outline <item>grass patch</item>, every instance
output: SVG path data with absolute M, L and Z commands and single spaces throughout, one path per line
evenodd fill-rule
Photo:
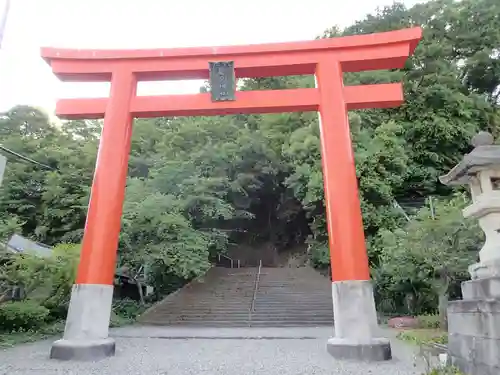
M 428 375 L 465 375 L 465 374 L 454 367 L 445 367 L 447 368 L 433 369 L 430 373 L 429 371 Z
M 447 332 L 439 329 L 433 328 L 423 328 L 421 329 L 411 329 L 401 330 L 397 335 L 398 339 L 418 345 L 431 343 L 448 344 L 448 336 Z
M 18 344 L 34 342 L 46 339 L 53 337 L 62 333 L 64 329 L 64 322 L 55 322 L 41 327 L 36 330 L 20 330 L 8 333 L 0 333 L 0 348 L 4 349 L 6 348 L 10 348 Z

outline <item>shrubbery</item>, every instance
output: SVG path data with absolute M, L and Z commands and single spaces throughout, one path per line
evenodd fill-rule
M 113 302 L 112 310 L 114 314 L 122 318 L 127 319 L 132 321 L 134 320 L 150 306 L 146 305 L 142 305 L 136 301 L 131 299 L 124 299 L 120 300 L 117 300 Z
M 0 304 L 0 346 L 10 346 L 16 342 L 14 336 L 18 335 L 21 342 L 31 341 L 59 333 L 63 328 L 62 322 L 66 317 L 71 295 L 71 291 L 76 275 L 80 246 L 72 244 L 61 244 L 53 248 L 52 255 L 48 257 L 41 257 L 33 253 L 13 254 L 6 255 L 3 262 L 0 266 L 0 280 L 3 290 L 8 291 L 15 287 L 22 291 L 20 296 L 21 300 L 9 301 Z M 110 326 L 119 326 L 133 322 L 133 320 L 148 307 L 132 300 L 126 299 L 113 302 L 113 308 Z M 17 333 L 13 336 L 9 334 Z
M 48 320 L 50 311 L 48 309 L 33 301 L 16 301 L 14 302 L 8 302 L 0 305 L 0 330 L 9 332 L 12 331 L 35 329 L 39 328 L 45 324 Z
M 433 315 L 422 315 L 417 317 L 418 323 L 419 323 L 419 327 L 422 328 L 436 329 L 440 328 L 440 319 L 439 315 L 435 314 Z
M 46 324 L 61 320 L 66 317 L 72 286 L 74 282 L 76 269 L 79 256 L 79 245 L 69 244 L 62 244 L 54 247 L 51 256 L 45 257 L 29 252 L 18 254 L 9 254 L 4 257 L 4 261 L 0 268 L 0 278 L 5 292 L 15 287 L 21 291 L 20 301 L 10 301 L 0 304 L 0 331 L 7 332 L 25 330 L 37 330 Z

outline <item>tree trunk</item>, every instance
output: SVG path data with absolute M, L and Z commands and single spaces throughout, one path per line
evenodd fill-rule
M 447 310 L 449 298 L 447 291 L 445 292 L 440 294 L 439 297 L 439 308 L 440 328 L 443 330 L 447 330 L 448 328 L 447 314 Z
M 448 331 L 447 310 L 449 298 L 449 286 L 450 282 L 446 268 L 440 272 L 440 277 L 441 287 L 439 290 L 438 304 L 440 324 L 440 329 Z
M 144 306 L 145 304 L 144 296 L 143 292 L 142 283 L 137 279 L 135 279 L 138 290 L 140 301 L 141 306 Z

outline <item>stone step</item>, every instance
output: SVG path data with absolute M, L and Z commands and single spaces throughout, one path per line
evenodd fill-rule
M 190 314 L 164 314 L 158 315 L 152 314 L 146 318 L 140 320 L 143 322 L 154 320 L 176 321 L 179 320 L 211 320 L 209 321 L 217 320 L 234 321 L 247 320 L 251 319 L 253 321 L 267 320 L 272 321 L 290 321 L 288 320 L 297 321 L 333 321 L 333 314 L 302 315 L 300 314 L 280 315 L 268 314 L 236 314 L 197 314 L 194 313 Z
M 166 322 L 162 321 L 152 321 L 142 322 L 146 325 L 163 326 L 181 326 L 204 327 L 277 327 L 321 327 L 326 326 L 330 327 L 333 325 L 333 321 L 305 321 L 301 320 L 293 321 L 241 321 L 231 321 L 223 320 L 203 321 L 170 321 Z
M 330 327 L 333 325 L 333 321 L 313 322 L 304 321 L 288 322 L 272 322 L 266 321 L 262 322 L 252 321 L 250 324 L 251 327 L 270 327 L 268 328 L 275 327 L 321 327 L 326 326 Z
M 278 302 L 295 301 L 297 298 L 303 301 L 320 302 L 327 301 L 331 302 L 332 300 L 331 294 L 323 294 L 314 296 L 310 296 L 307 292 L 302 294 L 268 294 L 270 295 L 262 294 L 257 294 L 256 299 L 260 301 Z
M 281 313 L 290 314 L 299 313 L 322 314 L 332 314 L 333 312 L 333 308 L 309 309 L 292 308 L 288 309 L 274 309 L 258 308 L 258 307 L 254 309 L 254 312 L 259 313 L 279 314 Z
M 284 288 L 299 288 L 313 290 L 317 289 L 322 290 L 330 290 L 331 292 L 331 286 L 330 284 L 308 283 L 304 282 L 290 283 L 285 283 L 281 282 L 281 283 L 272 284 L 264 283 L 260 283 L 258 284 L 259 290 L 263 289 Z
M 250 310 L 200 310 L 196 309 L 188 310 L 183 310 L 180 309 L 176 310 L 158 310 L 150 314 L 159 315 L 195 315 L 214 316 L 218 315 L 237 316 L 241 315 L 242 316 L 250 314 Z M 333 312 L 331 309 L 319 310 L 314 310 L 314 311 L 303 309 L 305 310 L 269 310 L 264 309 L 260 310 L 256 310 L 251 313 L 254 315 L 283 316 L 332 316 Z
M 332 313 L 334 309 L 330 306 L 328 306 L 311 309 L 310 307 L 298 306 L 268 308 L 259 306 L 254 306 L 254 312 L 262 312 L 278 314 L 281 313 L 291 314 L 296 313 L 309 313 L 313 314 L 320 313 Z M 204 308 L 194 307 L 190 308 L 186 308 L 182 306 L 177 306 L 174 308 L 159 308 L 155 310 L 155 313 L 168 313 L 172 314 L 177 313 L 184 313 L 194 311 L 202 313 L 244 313 L 250 311 L 250 307 L 246 308 L 236 308 L 230 309 L 222 307 Z
M 301 303 L 300 298 L 296 301 L 265 301 L 259 300 L 255 301 L 254 306 L 273 307 L 282 307 L 284 308 L 288 306 L 301 306 L 308 305 L 307 307 L 311 308 L 322 307 L 328 307 L 333 308 L 332 301 L 314 301 L 316 302 L 310 301 L 305 301 Z
M 252 317 L 251 323 L 262 324 L 267 322 L 272 323 L 282 323 L 286 324 L 293 323 L 299 323 L 299 326 L 301 322 L 309 324 L 320 323 L 326 322 L 330 324 L 333 324 L 333 318 L 313 319 L 304 319 L 300 317 L 295 318 L 283 319 L 278 318 L 274 319 L 266 318 Z
M 331 296 L 331 290 L 325 291 L 313 291 L 305 289 L 297 290 L 293 290 L 290 288 L 285 288 L 278 290 L 267 290 L 259 288 L 257 292 L 258 295 L 273 295 L 277 296 L 282 295 L 303 295 L 312 297 Z
M 303 311 L 320 310 L 333 310 L 332 302 L 303 303 L 290 303 L 289 301 L 277 302 L 265 302 L 257 301 L 253 305 L 254 309 L 269 310 L 284 311 L 305 310 Z M 177 309 L 190 310 L 217 311 L 241 311 L 250 309 L 252 305 L 250 301 L 244 303 L 227 305 L 207 303 L 208 304 L 200 304 L 194 303 L 192 304 L 174 303 L 157 306 L 155 310 L 168 311 L 172 311 Z
M 206 314 L 224 313 L 228 314 L 241 313 L 248 313 L 250 310 L 250 308 L 238 309 L 210 309 L 190 308 L 186 308 L 179 307 L 171 309 L 161 309 L 155 310 L 155 314 L 172 314 L 183 313 L 194 312 Z
M 145 321 L 140 323 L 147 325 L 164 326 L 182 326 L 205 327 L 249 327 L 251 323 L 247 322 L 221 321 L 192 321 L 194 322 L 186 321 L 156 321 L 152 320 L 150 321 Z
M 272 307 L 268 306 L 255 304 L 254 307 L 254 311 L 273 311 L 275 312 L 284 311 L 292 313 L 292 312 L 297 311 L 323 312 L 325 311 L 332 312 L 333 310 L 332 306 L 327 306 L 329 305 L 323 306 L 324 305 L 315 306 L 312 309 L 311 306 L 306 307 L 297 305 L 277 305 Z
M 160 306 L 172 306 L 175 304 L 185 306 L 195 306 L 206 307 L 215 306 L 240 307 L 244 304 L 250 305 L 253 299 L 249 298 L 248 299 L 232 300 L 227 301 L 223 300 L 207 299 L 209 300 L 195 300 L 197 299 L 192 300 L 180 299 L 170 301 L 166 301 Z
M 317 320 L 333 320 L 333 314 L 317 314 L 313 315 L 301 314 L 292 314 L 288 315 L 278 314 L 255 314 L 255 313 L 251 315 L 252 320 L 312 320 L 310 321 Z
M 172 321 L 176 321 L 180 320 L 185 321 L 194 321 L 198 320 L 203 321 L 217 321 L 221 320 L 228 321 L 246 321 L 250 319 L 248 314 L 238 316 L 226 315 L 204 315 L 200 316 L 194 315 L 190 315 L 172 316 L 168 320 Z

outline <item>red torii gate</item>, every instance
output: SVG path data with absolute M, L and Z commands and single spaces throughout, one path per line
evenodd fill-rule
M 50 65 L 55 75 L 63 81 L 110 81 L 111 85 L 109 98 L 58 100 L 56 115 L 68 119 L 105 118 L 101 137 L 76 282 L 73 288 L 64 337 L 53 345 L 50 357 L 62 359 L 103 357 L 115 354 L 115 344 L 108 334 L 116 256 L 127 173 L 133 118 L 138 117 L 221 115 L 244 113 L 266 113 L 308 111 L 319 111 L 325 196 L 332 268 L 332 289 L 334 305 L 335 337 L 329 340 L 328 349 L 333 356 L 379 360 L 391 358 L 389 340 L 377 338 L 377 323 L 359 201 L 356 175 L 347 114 L 348 110 L 397 106 L 403 102 L 402 83 L 350 86 L 343 86 L 343 73 L 370 70 L 402 68 L 421 38 L 421 28 L 411 28 L 391 32 L 300 42 L 241 46 L 139 50 L 77 50 L 42 48 L 41 55 Z M 234 61 L 235 78 L 264 77 L 290 75 L 316 75 L 317 87 L 286 90 L 237 91 L 233 101 L 212 101 L 209 93 L 189 95 L 136 96 L 136 82 L 175 79 L 208 79 L 209 63 L 215 61 Z

